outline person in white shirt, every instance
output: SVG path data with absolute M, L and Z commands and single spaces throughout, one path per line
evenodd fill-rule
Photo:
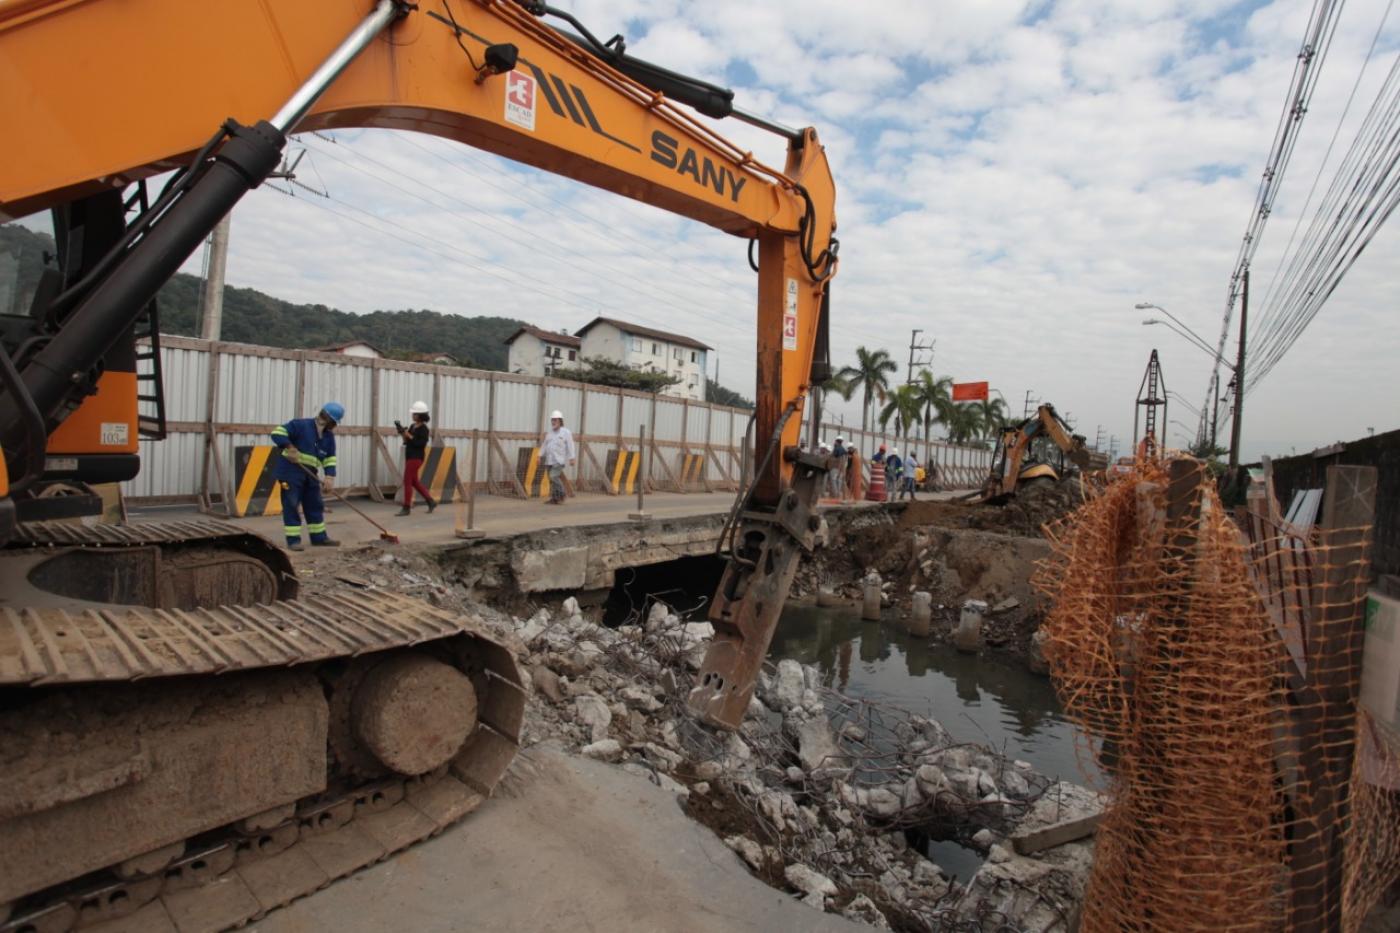
M 917 472 L 920 467 L 915 453 L 911 450 L 904 462 L 904 471 L 899 498 L 904 499 L 906 492 L 911 500 L 916 500 L 917 478 Z
M 576 463 L 577 450 L 571 431 L 564 426 L 564 419 L 561 411 L 556 410 L 551 413 L 551 429 L 544 436 L 541 446 L 541 462 L 548 471 L 550 486 L 550 495 L 546 504 L 562 504 L 565 498 L 563 478 L 565 467 Z

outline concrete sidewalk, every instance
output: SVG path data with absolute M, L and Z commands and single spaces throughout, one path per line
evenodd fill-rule
M 568 499 L 563 506 L 548 506 L 540 500 L 522 500 L 497 496 L 477 496 L 474 525 L 489 536 L 498 537 L 558 527 L 629 522 L 628 514 L 636 511 L 636 498 L 584 493 Z M 395 517 L 400 505 L 394 502 L 379 503 L 367 498 L 354 498 L 349 501 L 406 543 L 423 544 L 448 543 L 456 539 L 454 534 L 459 518 L 465 528 L 466 504 L 442 504 L 430 516 L 422 505 L 416 505 L 411 516 Z M 675 493 L 650 493 L 645 500 L 646 511 L 656 520 L 729 512 L 735 497 L 731 492 L 683 494 Z M 326 524 L 331 537 L 348 545 L 377 541 L 379 532 L 347 506 L 331 498 L 327 502 Z M 207 517 L 191 506 L 130 508 L 131 521 L 182 521 Z M 233 521 L 275 542 L 283 540 L 283 523 L 280 515 L 241 518 Z
M 474 525 L 488 536 L 502 537 L 554 528 L 603 524 L 635 524 L 627 516 L 636 511 L 636 498 L 582 492 L 559 506 L 550 506 L 537 499 L 525 500 L 489 495 L 477 496 Z M 445 544 L 454 541 L 456 527 L 465 527 L 466 503 L 441 504 L 430 516 L 422 505 L 416 505 L 411 516 L 397 517 L 398 502 L 378 502 L 359 496 L 350 502 L 408 544 Z M 645 510 L 654 522 L 701 515 L 728 514 L 736 498 L 733 492 L 708 493 L 655 493 L 645 496 Z M 332 498 L 327 501 L 326 521 L 331 537 L 349 546 L 377 541 L 379 532 L 350 508 Z M 191 505 L 128 508 L 131 521 L 148 522 L 193 520 L 207 517 Z M 281 515 L 232 519 L 239 524 L 277 543 L 284 539 Z M 880 503 L 822 500 L 819 509 L 874 507 Z M 920 494 L 922 499 L 946 499 L 959 493 Z

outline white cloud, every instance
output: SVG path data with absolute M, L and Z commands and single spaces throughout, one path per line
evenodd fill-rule
M 839 366 L 861 345 L 886 347 L 902 362 L 912 327 L 938 340 L 934 367 L 959 379 L 989 379 L 1018 409 L 1027 389 L 1075 415 L 1085 433 L 1130 434 L 1137 387 L 1150 349 L 1160 349 L 1169 386 L 1200 404 L 1210 359 L 1161 327 L 1143 327 L 1135 301 L 1161 303 L 1213 343 L 1219 331 L 1226 289 L 1312 4 L 1283 0 L 1251 8 L 1202 0 L 917 3 L 577 0 L 569 8 L 602 39 L 623 31 L 634 55 L 718 82 L 737 74 L 736 105 L 791 126 L 816 125 L 836 176 L 843 262 L 834 290 L 833 352 Z M 236 212 L 229 280 L 297 301 L 317 301 L 357 311 L 422 306 L 455 313 L 516 315 L 546 327 L 574 328 L 603 312 L 698 336 L 718 348 L 726 384 L 752 392 L 754 285 L 743 242 L 656 209 L 440 140 L 349 130 L 337 146 L 312 138 L 302 180 L 329 188 L 333 201 L 260 190 Z M 1400 370 L 1385 358 L 1396 342 L 1400 285 L 1392 276 L 1400 234 L 1385 230 L 1289 356 L 1246 403 L 1246 453 L 1281 452 L 1393 427 Z M 1385 7 L 1381 0 L 1348 3 L 1254 270 L 1257 282 L 1271 279 Z M 783 165 L 783 140 L 735 120 L 710 124 L 770 165 Z M 1354 126 L 1400 46 L 1400 16 L 1389 26 L 1348 120 Z M 858 420 L 857 406 L 836 403 L 834 411 Z

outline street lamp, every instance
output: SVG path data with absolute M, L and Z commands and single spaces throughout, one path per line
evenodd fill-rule
M 1233 371 L 1234 367 L 1206 344 L 1203 340 L 1192 331 L 1179 328 L 1168 322 L 1155 318 L 1149 318 L 1142 321 L 1142 326 L 1162 325 L 1186 339 L 1212 357 L 1218 362 Z
M 1168 390 L 1166 395 L 1183 405 L 1192 413 L 1202 418 L 1202 412 L 1191 404 L 1185 397 L 1173 390 Z
M 1184 330 L 1179 330 L 1166 322 L 1153 319 L 1145 320 L 1144 324 L 1162 323 L 1205 350 L 1218 364 L 1222 364 L 1232 372 L 1235 386 L 1235 395 L 1233 403 L 1229 465 L 1230 477 L 1234 476 L 1239 460 L 1242 413 L 1242 402 L 1245 389 L 1244 371 L 1245 367 L 1246 334 L 1249 300 L 1250 270 L 1246 267 L 1242 274 L 1242 281 L 1239 334 L 1237 359 L 1234 366 L 1227 362 L 1201 338 L 1164 308 L 1151 302 L 1140 302 L 1135 305 L 1136 310 L 1155 310 L 1161 312 Z M 1218 410 L 1218 373 L 1213 380 L 1216 398 L 1213 412 Z M 1214 412 L 1212 418 L 1211 445 L 1215 446 L 1215 417 Z

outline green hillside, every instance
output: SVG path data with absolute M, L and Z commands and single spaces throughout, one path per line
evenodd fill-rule
M 308 348 L 355 340 L 365 340 L 392 356 L 419 353 L 448 353 L 466 367 L 505 370 L 508 351 L 503 341 L 524 322 L 495 316 L 468 317 L 427 310 L 378 311 L 359 315 L 316 304 L 294 304 L 250 288 L 225 286 L 222 340 L 288 348 Z M 47 253 L 54 253 L 53 238 L 16 224 L 0 225 L 0 313 L 25 313 Z M 196 336 L 201 279 L 179 273 L 161 289 L 158 300 L 162 333 Z

